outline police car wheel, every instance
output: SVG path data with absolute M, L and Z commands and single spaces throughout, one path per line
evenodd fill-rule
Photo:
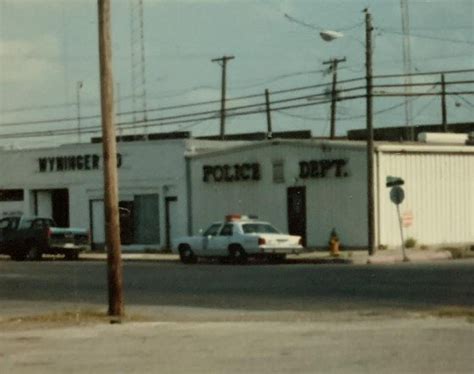
M 180 260 L 184 263 L 187 264 L 197 263 L 197 259 L 193 252 L 189 246 L 180 246 L 179 249 Z

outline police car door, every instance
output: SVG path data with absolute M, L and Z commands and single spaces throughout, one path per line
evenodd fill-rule
M 213 237 L 209 244 L 209 252 L 214 256 L 227 256 L 228 252 L 227 249 L 231 239 L 233 232 L 234 227 L 233 223 L 226 223 L 219 232 L 217 236 Z

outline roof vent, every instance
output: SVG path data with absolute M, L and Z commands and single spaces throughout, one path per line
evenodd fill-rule
M 450 144 L 463 145 L 467 143 L 468 139 L 468 134 L 446 133 L 433 133 L 423 132 L 418 135 L 418 141 L 421 142 L 431 144 Z
M 468 138 L 467 143 L 466 141 L 466 145 L 469 145 L 474 146 L 474 132 L 470 132 Z

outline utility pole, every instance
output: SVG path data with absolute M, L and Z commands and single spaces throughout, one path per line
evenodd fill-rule
M 446 96 L 446 92 L 445 75 L 441 73 L 441 99 L 442 119 L 442 124 L 443 130 L 444 132 L 448 132 L 447 123 L 447 117 Z
M 375 237 L 374 202 L 374 146 L 373 119 L 372 96 L 372 31 L 373 31 L 371 15 L 369 9 L 365 9 L 366 38 L 366 113 L 367 151 L 367 201 L 368 245 L 368 251 L 369 255 L 374 255 Z
M 405 76 L 404 80 L 405 82 L 405 86 L 404 90 L 406 95 L 404 99 L 405 101 L 405 125 L 406 123 L 405 134 L 406 140 L 415 141 L 414 127 L 412 123 L 412 104 L 410 95 L 412 91 L 412 76 L 410 75 L 412 71 L 411 66 L 410 26 L 408 0 L 400 0 L 401 15 L 403 40 L 403 63 Z
M 110 0 L 98 0 L 99 38 L 100 79 L 101 97 L 102 127 L 103 149 L 104 187 L 104 201 L 107 254 L 108 275 L 109 315 L 115 319 L 111 322 L 120 322 L 124 309 L 123 304 L 121 247 L 120 246 L 120 232 L 118 202 L 117 161 L 116 143 L 114 117 L 112 58 L 110 27 Z
M 265 89 L 265 97 L 266 107 L 267 127 L 267 139 L 271 139 L 272 137 L 272 130 L 271 113 L 269 97 L 269 93 L 268 89 Z
M 330 128 L 330 138 L 333 139 L 335 138 L 336 128 L 336 113 L 337 91 L 336 87 L 337 83 L 337 68 L 339 63 L 347 61 L 345 57 L 341 59 L 336 58 L 323 62 L 324 65 L 329 64 L 332 66 L 330 68 L 333 74 L 332 79 L 331 107 Z
M 222 67 L 221 94 L 221 101 L 220 124 L 220 136 L 221 140 L 225 140 L 225 111 L 226 89 L 226 69 L 227 61 L 231 60 L 235 58 L 234 56 L 225 56 L 220 58 L 216 58 L 211 60 L 212 62 L 216 62 Z
M 82 142 L 81 141 L 81 114 L 80 91 L 83 86 L 83 82 L 79 80 L 76 84 L 76 93 L 77 113 L 77 125 L 78 143 Z

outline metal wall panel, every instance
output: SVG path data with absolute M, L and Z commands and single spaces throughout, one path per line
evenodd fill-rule
M 474 243 L 474 154 L 448 153 L 379 153 L 379 162 L 378 195 L 379 199 L 378 210 L 380 219 L 378 223 L 379 233 L 379 245 L 400 246 L 401 242 L 396 210 L 396 206 L 390 201 L 389 194 L 390 189 L 385 187 L 386 176 L 397 176 L 404 179 L 405 200 L 400 206 L 400 212 L 406 212 L 411 211 L 413 215 L 413 224 L 409 227 L 404 229 L 405 238 L 411 237 L 417 240 L 418 245 L 441 245 Z

